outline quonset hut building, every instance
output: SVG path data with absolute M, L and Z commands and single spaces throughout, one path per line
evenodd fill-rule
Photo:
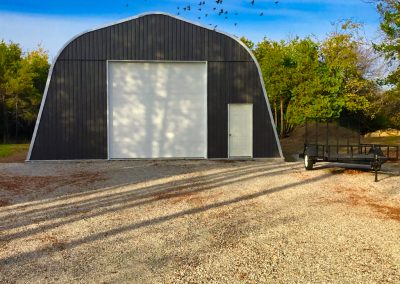
M 245 45 L 232 36 L 204 27 L 164 13 L 151 13 L 142 15 L 81 34 L 68 42 L 59 53 L 51 67 L 28 155 L 27 160 L 121 159 L 190 158 L 283 158 L 260 70 L 255 58 Z

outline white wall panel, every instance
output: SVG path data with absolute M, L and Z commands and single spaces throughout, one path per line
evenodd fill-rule
M 206 63 L 200 62 L 128 62 L 110 61 L 108 65 L 109 137 L 109 158 L 113 159 L 130 158 L 205 158 L 207 154 L 207 70 Z

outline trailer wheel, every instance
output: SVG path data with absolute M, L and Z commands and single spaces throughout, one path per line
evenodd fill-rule
M 311 170 L 313 169 L 314 161 L 306 154 L 305 153 L 304 160 L 304 165 L 306 170 Z

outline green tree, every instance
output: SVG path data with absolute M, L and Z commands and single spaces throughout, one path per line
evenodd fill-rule
M 370 107 L 370 102 L 376 92 L 376 84 L 368 76 L 372 59 L 366 51 L 365 44 L 362 38 L 357 35 L 361 26 L 350 21 L 346 21 L 335 31 L 328 35 L 327 39 L 322 42 L 317 42 L 309 37 L 303 39 L 297 38 L 287 41 L 278 42 L 265 39 L 253 47 L 253 51 L 260 65 L 265 83 L 268 96 L 273 108 L 275 122 L 280 131 L 280 135 L 284 136 L 292 130 L 294 126 L 304 123 L 306 117 L 313 117 L 325 119 L 334 118 L 339 118 L 343 111 L 356 114 L 367 112 Z
M 18 140 L 21 127 L 26 133 L 28 128 L 32 126 L 36 118 L 42 94 L 44 90 L 47 75 L 49 67 L 47 53 L 41 48 L 28 53 L 23 53 L 19 45 L 13 43 L 7 44 L 3 40 L 0 44 L 0 101 L 2 112 L 1 114 L 2 126 L 1 130 L 4 144 L 11 134 L 9 130 L 10 126 L 14 126 L 13 136 Z
M 378 0 L 377 3 L 377 9 L 381 17 L 381 22 L 380 27 L 384 36 L 383 41 L 379 44 L 375 45 L 376 50 L 384 54 L 392 70 L 388 76 L 383 80 L 383 84 L 386 84 L 390 89 L 384 92 L 378 100 L 377 107 L 379 109 L 379 113 L 385 117 L 388 125 L 384 125 L 400 129 L 400 50 L 400 2 L 396 0 Z
M 22 62 L 26 65 L 26 73 L 30 74 L 30 79 L 34 88 L 30 89 L 29 96 L 27 97 L 28 107 L 21 116 L 25 120 L 31 123 L 35 122 L 45 87 L 49 70 L 48 55 L 46 51 L 40 47 L 38 49 L 28 53 Z
M 256 57 L 259 62 L 269 99 L 273 107 L 275 122 L 280 130 L 281 136 L 283 136 L 285 132 L 286 118 L 285 120 L 286 106 L 291 97 L 292 81 L 291 77 L 292 75 L 292 70 L 295 66 L 295 64 L 287 46 L 287 43 L 283 41 L 277 42 L 265 39 L 258 44 L 254 51 Z M 280 122 L 278 125 L 278 111 L 280 115 Z
M 325 63 L 328 69 L 328 76 L 336 83 L 331 85 L 334 89 L 329 91 L 337 98 L 337 102 L 341 107 L 339 113 L 343 108 L 350 112 L 367 111 L 370 105 L 369 100 L 373 95 L 376 90 L 373 81 L 368 79 L 367 75 L 369 71 L 369 64 L 365 63 L 374 60 L 371 58 L 366 58 L 367 53 L 363 52 L 366 44 L 363 38 L 358 35 L 361 25 L 350 21 L 345 21 L 341 26 L 340 30 L 331 34 L 326 41 L 322 44 L 321 51 Z
M 21 48 L 18 44 L 12 43 L 8 44 L 1 40 L 0 45 L 0 97 L 1 119 L 1 125 L 2 139 L 4 144 L 8 138 L 9 134 L 9 129 L 7 101 L 8 98 L 7 93 L 7 85 L 9 80 L 14 77 L 18 69 L 19 61 L 21 60 L 22 52 Z
M 251 50 L 253 50 L 255 45 L 254 42 L 253 42 L 250 40 L 244 37 L 241 37 L 240 40 Z
M 319 43 L 314 41 L 310 38 L 306 38 L 304 39 L 297 39 L 292 41 L 289 46 L 294 59 L 296 63 L 296 67 L 293 71 L 292 78 L 293 86 L 291 99 L 288 105 L 287 118 L 289 126 L 289 130 L 294 126 L 303 123 L 306 117 L 317 117 L 321 112 L 326 103 L 322 104 L 320 99 L 323 92 L 322 75 L 324 75 L 324 71 L 319 60 L 320 56 L 319 51 Z
M 400 2 L 396 0 L 379 0 L 377 5 L 377 9 L 381 17 L 380 27 L 384 34 L 384 38 L 382 43 L 375 45 L 376 49 L 383 52 L 388 60 L 395 63 L 398 63 L 400 56 Z M 400 66 L 398 66 L 394 72 L 388 77 L 388 83 L 395 84 L 399 88 L 400 80 Z

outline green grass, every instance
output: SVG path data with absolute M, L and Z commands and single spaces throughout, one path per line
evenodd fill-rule
M 0 144 L 0 158 L 3 158 L 15 155 L 16 154 L 23 152 L 27 152 L 29 148 L 29 144 Z

